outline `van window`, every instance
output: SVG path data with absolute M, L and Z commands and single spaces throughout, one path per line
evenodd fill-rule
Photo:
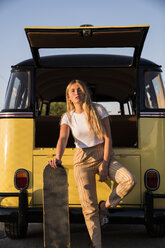
M 109 115 L 121 115 L 120 103 L 116 101 L 113 101 L 109 102 L 97 102 L 100 104 L 106 109 Z
M 11 75 L 8 86 L 5 99 L 4 109 L 9 109 L 7 110 L 14 109 L 16 110 L 21 109 L 27 109 L 29 105 L 29 96 L 30 78 L 30 72 L 20 71 L 18 72 L 12 72 Z
M 60 116 L 66 112 L 67 111 L 66 102 L 54 102 L 50 103 L 50 110 L 49 115 L 53 116 L 51 115 L 56 115 Z
M 134 110 L 132 99 L 128 99 L 130 100 L 125 101 L 127 102 L 121 103 L 117 101 L 105 102 L 98 102 L 103 105 L 109 114 L 110 116 L 115 115 L 135 115 L 135 108 Z
M 163 84 L 160 72 L 151 71 L 145 73 L 145 107 L 149 109 L 161 109 L 165 108 L 165 93 Z
M 39 113 L 39 115 L 44 116 L 48 115 L 51 116 L 61 116 L 67 111 L 66 102 L 50 102 L 50 103 L 47 101 L 39 101 L 38 106 L 40 115 Z
M 129 100 L 123 104 L 117 101 L 103 102 L 98 102 L 98 104 L 101 104 L 107 111 L 110 116 L 115 115 L 135 115 L 135 110 L 133 109 L 133 105 L 131 100 Z M 46 101 L 40 101 L 39 104 L 39 112 L 41 116 L 60 116 L 64 114 L 67 110 L 66 102 L 50 102 L 50 103 Z M 123 111 L 122 113 L 121 106 L 123 107 Z
M 105 47 L 103 48 L 99 48 L 95 47 L 97 48 L 60 48 L 62 49 L 56 48 L 40 48 L 39 51 L 40 57 L 52 55 L 58 55 L 75 54 L 105 54 Z M 114 48 L 109 47 L 111 48 L 106 48 L 106 54 L 122 55 L 129 56 L 133 57 L 133 56 L 135 49 L 132 47 L 112 47 Z

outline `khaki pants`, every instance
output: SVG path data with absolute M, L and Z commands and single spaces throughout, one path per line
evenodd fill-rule
M 79 196 L 86 224 L 89 234 L 94 246 L 101 245 L 101 232 L 99 216 L 99 211 L 97 198 L 96 187 L 96 183 L 95 176 L 97 172 L 98 174 L 98 169 L 101 164 L 103 160 L 103 155 L 104 151 L 103 148 L 103 144 L 96 145 L 98 146 L 87 148 L 76 148 L 74 155 L 74 174 L 77 185 L 78 186 Z M 134 187 L 135 183 L 135 178 L 133 174 L 127 169 L 112 157 L 109 166 L 109 178 L 117 183 L 117 187 L 113 190 L 107 200 L 111 206 L 115 207 L 120 201 L 123 197 L 127 195 L 130 190 Z

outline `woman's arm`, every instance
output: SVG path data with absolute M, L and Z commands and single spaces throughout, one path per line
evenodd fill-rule
M 60 132 L 59 137 L 56 148 L 56 159 L 52 159 L 52 160 L 48 162 L 52 167 L 57 168 L 59 162 L 60 163 L 61 163 L 61 159 L 65 150 L 65 148 L 67 144 L 70 132 L 70 127 L 68 125 L 64 124 L 62 124 L 60 128 Z
M 99 169 L 100 181 L 102 182 L 106 180 L 108 175 L 108 169 L 110 158 L 112 151 L 112 142 L 111 131 L 109 119 L 108 117 L 107 117 L 102 120 L 105 129 L 104 144 L 104 153 L 103 162 Z

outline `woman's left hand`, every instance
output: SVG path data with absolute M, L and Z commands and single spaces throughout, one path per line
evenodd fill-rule
M 108 162 L 104 160 L 102 164 L 100 165 L 99 170 L 99 181 L 102 182 L 106 181 L 108 177 Z

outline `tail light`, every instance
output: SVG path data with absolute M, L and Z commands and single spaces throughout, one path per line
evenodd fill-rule
M 15 174 L 14 179 L 15 187 L 20 190 L 22 189 L 26 189 L 28 187 L 29 183 L 29 174 L 27 170 L 23 169 L 20 169 L 16 171 Z
M 146 171 L 144 180 L 145 182 L 145 186 L 148 190 L 152 190 L 153 191 L 158 189 L 160 185 L 160 175 L 158 171 L 154 169 L 150 169 Z

